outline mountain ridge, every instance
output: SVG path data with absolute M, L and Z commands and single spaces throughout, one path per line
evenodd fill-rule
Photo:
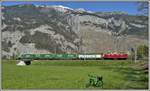
M 6 57 L 3 58 L 9 58 L 15 55 L 23 53 L 31 53 L 41 51 L 52 53 L 81 53 L 85 52 L 90 53 L 97 53 L 102 52 L 108 50 L 115 50 L 126 51 L 132 47 L 136 44 L 148 44 L 148 17 L 144 16 L 137 16 L 129 15 L 123 12 L 119 13 L 117 12 L 105 13 L 107 12 L 101 13 L 97 13 L 99 12 L 92 13 L 80 10 L 74 10 L 66 8 L 65 12 L 56 9 L 51 7 L 42 6 L 38 6 L 32 5 L 24 5 L 18 6 L 20 5 L 10 6 L 3 6 L 2 13 L 2 48 L 3 52 L 2 55 Z M 125 39 L 127 43 L 121 43 Z M 137 40 L 140 41 L 141 42 L 137 42 Z M 103 45 L 105 42 L 105 46 Z

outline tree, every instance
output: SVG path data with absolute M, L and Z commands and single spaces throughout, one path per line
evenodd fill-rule
M 148 46 L 144 45 L 140 45 L 139 47 L 138 45 L 137 52 L 137 57 L 139 58 L 143 58 L 148 57 Z

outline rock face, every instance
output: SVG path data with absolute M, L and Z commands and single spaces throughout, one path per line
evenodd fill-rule
M 2 54 L 3 58 L 10 58 L 23 53 L 80 53 L 84 53 L 82 52 L 91 53 L 100 53 L 109 50 L 127 51 L 132 47 L 137 44 L 148 44 L 148 16 L 135 16 L 120 12 L 106 12 L 108 13 L 100 12 L 90 12 L 80 9 L 74 10 L 70 8 L 62 6 L 37 6 L 30 4 L 27 5 L 5 6 L 2 7 Z

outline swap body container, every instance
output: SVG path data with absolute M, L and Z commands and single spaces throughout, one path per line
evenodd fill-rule
M 101 59 L 102 58 L 101 54 L 79 54 L 78 57 L 80 59 Z
M 78 54 L 23 54 L 17 58 L 21 59 L 25 59 L 38 60 L 38 59 L 41 60 L 39 59 L 44 60 L 59 59 L 77 59 L 78 58 Z

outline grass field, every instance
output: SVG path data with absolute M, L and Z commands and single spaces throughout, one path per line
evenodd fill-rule
M 17 61 L 8 61 L 4 60 L 6 61 L 2 61 L 2 88 L 5 89 L 99 89 L 101 88 L 89 87 L 91 88 L 86 88 L 86 86 L 85 86 L 88 81 L 88 74 L 102 75 L 103 77 L 104 85 L 103 89 L 148 89 L 148 74 L 145 74 L 142 69 L 141 71 L 139 65 L 144 63 L 145 62 L 140 62 L 134 63 L 130 61 L 120 60 L 119 61 L 115 60 L 106 60 L 96 61 L 90 60 L 92 61 L 86 61 L 82 60 L 82 61 L 77 60 L 71 61 L 56 60 L 50 61 L 33 61 L 31 65 L 30 66 L 26 66 L 20 67 L 21 66 L 16 66 Z

